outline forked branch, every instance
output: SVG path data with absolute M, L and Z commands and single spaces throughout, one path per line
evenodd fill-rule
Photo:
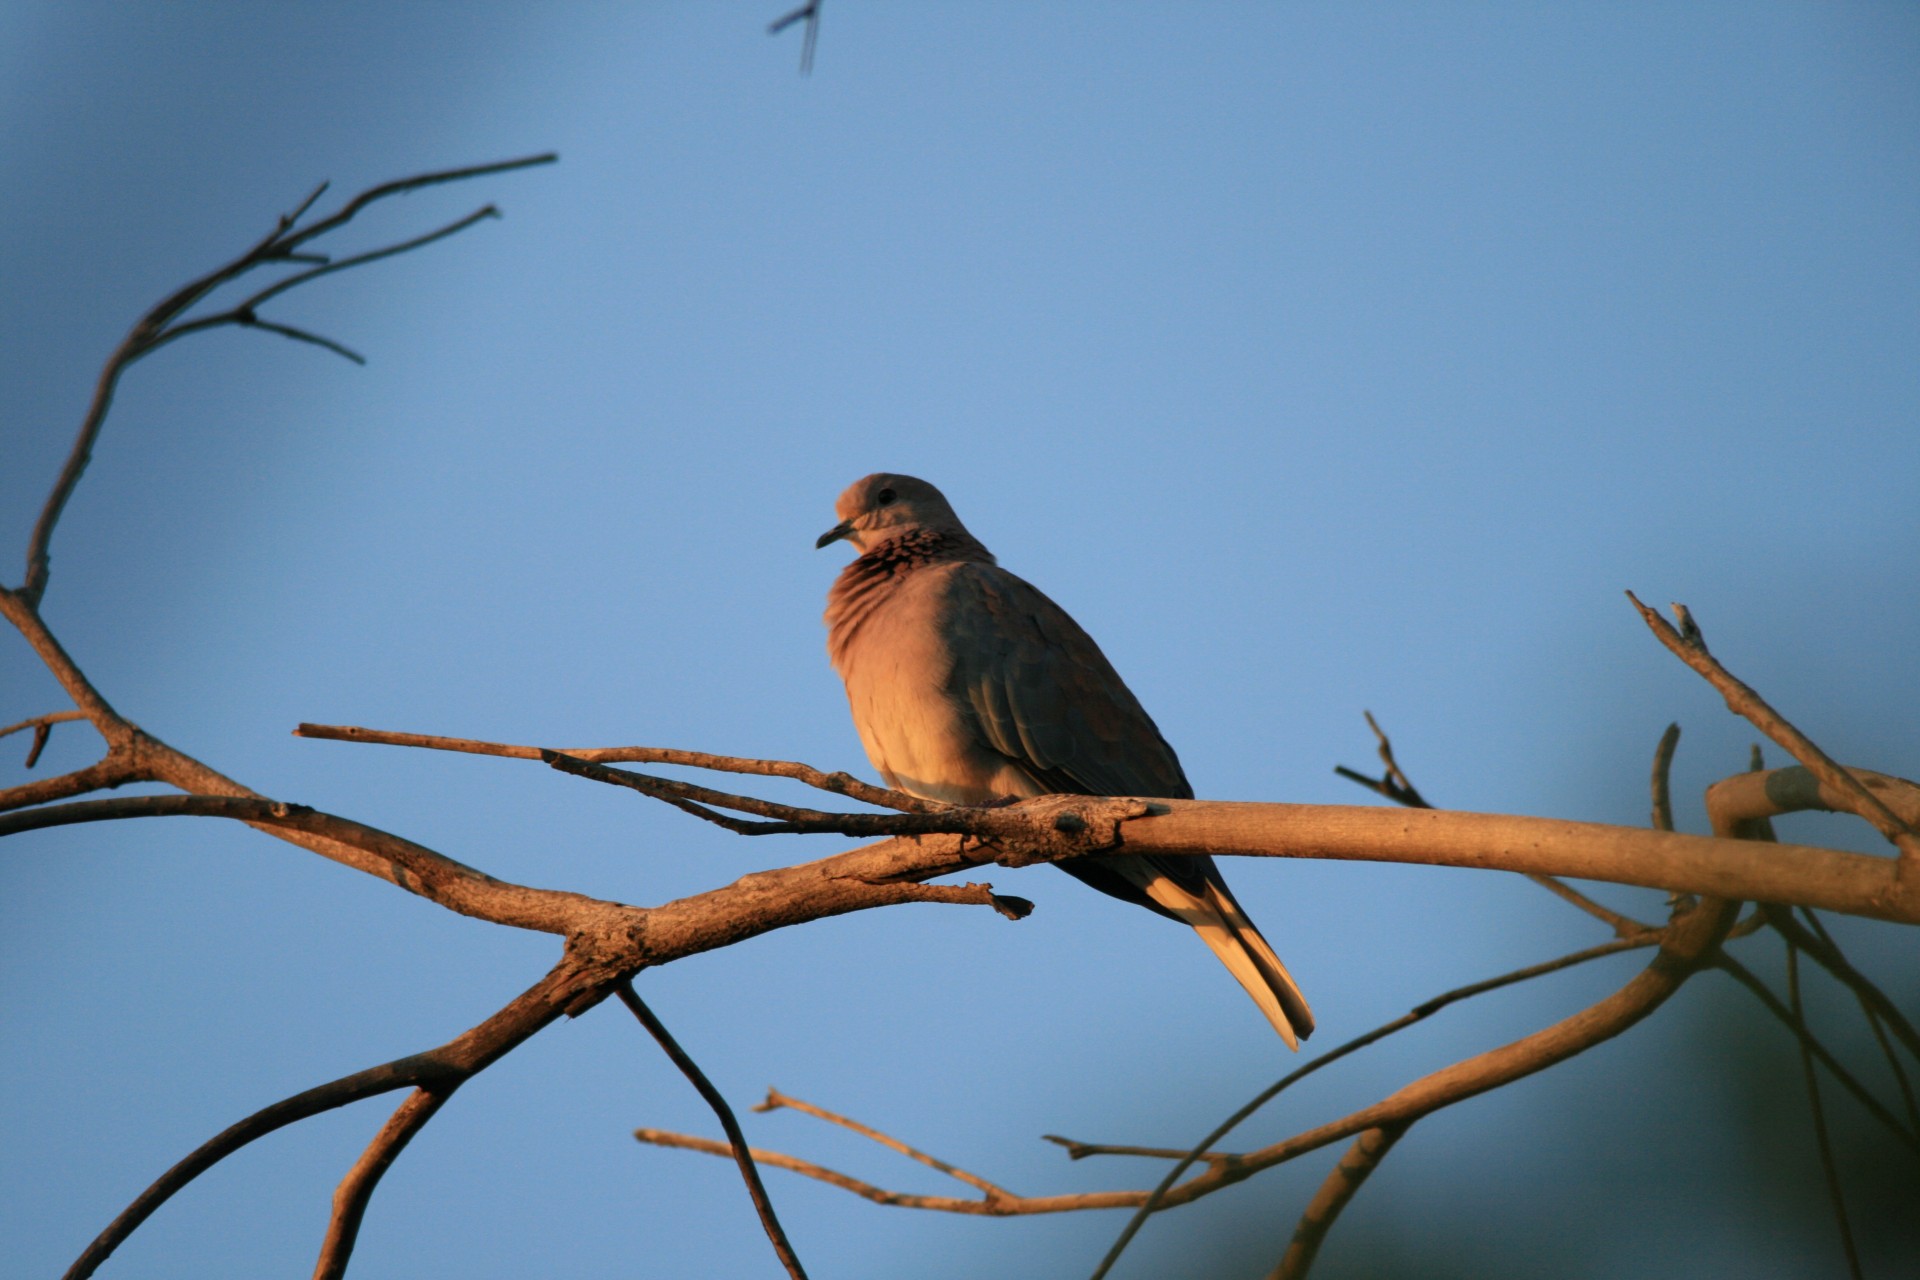
M 326 275 L 421 247 L 498 213 L 491 204 L 427 234 L 335 262 L 306 247 L 378 200 L 433 185 L 496 174 L 553 162 L 558 157 L 549 153 L 498 163 L 423 174 L 374 187 L 347 202 L 338 212 L 303 228 L 299 224 L 327 188 L 323 183 L 291 212 L 281 217 L 272 231 L 238 257 L 182 287 L 143 315 L 106 361 L 75 442 L 34 527 L 28 548 L 26 576 L 15 594 L 29 607 L 37 607 L 48 582 L 52 534 L 90 459 L 120 377 L 133 363 L 179 337 L 223 325 L 260 328 L 326 348 L 358 362 L 362 358 L 337 342 L 258 316 L 258 307 L 284 291 Z M 222 287 L 261 268 L 289 264 L 318 264 L 261 290 L 225 311 L 189 320 L 184 314 Z

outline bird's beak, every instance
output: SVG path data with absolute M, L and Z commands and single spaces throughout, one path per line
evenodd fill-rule
M 854 532 L 854 523 L 851 519 L 842 522 L 820 536 L 816 542 L 816 549 L 822 548 L 836 541 L 849 537 Z

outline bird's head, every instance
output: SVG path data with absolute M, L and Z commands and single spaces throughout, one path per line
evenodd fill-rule
M 913 529 L 966 532 L 944 496 L 933 485 L 914 477 L 889 473 L 875 473 L 855 482 L 841 494 L 835 505 L 840 522 L 817 539 L 817 549 L 844 538 L 863 552 Z

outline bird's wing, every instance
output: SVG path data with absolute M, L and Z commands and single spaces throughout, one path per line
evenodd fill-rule
M 941 625 L 953 660 L 947 694 L 973 726 L 980 746 L 1000 755 L 1030 780 L 1033 794 L 1060 793 L 1187 799 L 1193 794 L 1175 753 L 1095 643 L 1067 613 L 1031 584 L 994 565 L 966 564 L 951 575 Z M 1071 860 L 1057 865 L 1093 888 L 1176 920 L 1183 917 L 1146 893 L 1141 876 L 1125 874 L 1109 861 Z M 1194 895 L 1203 895 L 1208 882 L 1219 878 L 1206 858 L 1153 859 L 1152 871 L 1166 875 Z
M 971 563 L 958 566 L 950 578 L 940 625 L 953 661 L 948 692 L 958 707 L 970 708 L 981 743 L 1019 766 L 1049 791 L 1191 799 L 1192 791 L 1173 750 L 1089 635 L 1061 608 L 1028 582 L 994 565 Z
M 947 695 L 976 735 L 976 745 L 1001 755 L 1030 779 L 1036 791 L 1190 799 L 1193 793 L 1173 750 L 1088 634 L 1038 589 L 995 565 L 967 562 L 951 573 L 938 626 L 952 662 Z M 1099 859 L 1071 859 L 1056 865 L 1092 887 L 1194 927 L 1255 999 L 1290 1047 L 1313 1030 L 1312 1014 L 1291 977 L 1237 903 L 1210 857 L 1122 856 Z

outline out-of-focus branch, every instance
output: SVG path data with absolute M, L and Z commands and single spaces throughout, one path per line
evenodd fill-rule
M 1333 1168 L 1303 1212 L 1285 1253 L 1268 1280 L 1301 1280 L 1308 1272 L 1331 1225 L 1407 1129 L 1407 1123 L 1371 1128 L 1361 1133 Z
M 1762 980 L 1739 962 L 1723 952 L 1714 959 L 1714 964 L 1748 989 L 1771 1014 L 1794 1034 L 1806 1051 L 1832 1074 L 1835 1079 L 1855 1098 L 1868 1113 L 1913 1152 L 1920 1155 L 1920 1135 L 1910 1131 L 1844 1067 L 1796 1014 L 1770 990 Z
M 1806 913 L 1814 929 L 1802 926 L 1789 910 L 1768 909 L 1767 924 L 1854 993 L 1880 1036 L 1888 1028 L 1916 1061 L 1920 1061 L 1920 1032 L 1897 1005 L 1855 968 L 1811 912 Z M 1890 1056 L 1890 1061 L 1906 1099 L 1913 1130 L 1920 1134 L 1920 1114 L 1897 1057 Z
M 50 541 L 60 517 L 87 466 L 120 377 L 133 363 L 179 337 L 226 323 L 262 328 L 326 347 L 355 360 L 359 357 L 331 340 L 260 319 L 254 308 L 278 293 L 319 276 L 408 251 L 455 232 L 493 212 L 491 206 L 433 233 L 334 263 L 303 250 L 310 241 L 346 223 L 367 205 L 387 197 L 431 185 L 506 172 L 557 160 L 552 153 L 504 162 L 420 175 L 372 188 L 347 203 L 340 211 L 303 229 L 296 226 L 325 189 L 324 183 L 294 211 L 280 218 L 274 230 L 238 257 L 181 288 L 146 313 L 110 355 L 96 383 L 94 394 L 68 457 L 39 516 L 30 539 L 25 580 L 15 594 L 30 608 L 36 607 L 45 592 L 50 568 Z M 181 319 L 188 310 L 223 286 L 261 267 L 318 260 L 323 264 L 269 287 L 229 311 L 189 321 Z
M 1445 992 L 1422 1003 L 1402 1016 L 1350 1040 L 1293 1070 L 1237 1109 L 1171 1167 L 1130 1218 L 1095 1271 L 1093 1280 L 1104 1277 L 1152 1213 L 1163 1207 L 1170 1192 L 1190 1167 L 1202 1160 L 1218 1165 L 1222 1160 L 1213 1150 L 1226 1136 L 1279 1095 L 1309 1075 L 1429 1017 L 1453 1003 L 1618 952 L 1659 944 L 1665 935 L 1659 930 L 1651 930 L 1635 938 L 1622 938 Z M 1244 1155 L 1231 1157 L 1232 1165 L 1246 1159 Z
M 1679 628 L 1627 591 L 1628 598 L 1660 642 L 1719 691 L 1731 711 L 1747 719 L 1787 751 L 1818 779 L 1820 796 L 1829 806 L 1865 819 L 1901 851 L 1904 878 L 1920 881 L 1920 835 L 1913 824 L 1894 812 L 1877 792 L 1835 761 L 1765 701 L 1756 691 L 1732 675 L 1708 650 L 1701 630 L 1685 605 L 1674 604 Z
M 817 41 L 820 13 L 823 0 L 807 0 L 804 4 L 770 23 L 768 29 L 769 35 L 777 35 L 796 22 L 805 22 L 800 66 L 802 76 L 810 75 L 813 65 Z
M 1848 1215 L 1821 1096 L 1818 1077 L 1808 1039 L 1802 1038 L 1799 1045 L 1801 1065 L 1807 1090 L 1812 1123 L 1826 1187 L 1852 1280 L 1863 1280 L 1862 1269 Z M 1798 949 L 1788 943 L 1786 969 L 1790 1011 L 1797 1022 L 1805 1025 L 1805 1011 L 1799 983 Z
M 777 1217 L 734 1113 L 722 1094 L 635 991 L 630 979 L 619 982 L 615 989 L 620 999 L 712 1109 L 729 1138 L 730 1148 L 766 1234 L 784 1268 L 793 1280 L 806 1280 L 805 1272 Z
M 289 1124 L 381 1093 L 411 1087 L 445 1096 L 578 1004 L 606 980 L 589 957 L 568 956 L 560 965 L 486 1021 L 437 1048 L 384 1063 L 319 1086 L 270 1105 L 223 1131 L 171 1168 L 142 1193 L 85 1250 L 66 1273 L 67 1280 L 89 1276 L 150 1215 L 197 1176 L 240 1148 Z M 349 1179 L 377 1180 L 383 1148 L 387 1162 L 432 1112 L 415 1110 L 390 1122 Z M 342 1239 L 343 1250 L 351 1251 L 351 1234 Z M 347 1203 L 355 1196 L 344 1182 Z M 344 1200 L 336 1196 L 336 1214 Z

